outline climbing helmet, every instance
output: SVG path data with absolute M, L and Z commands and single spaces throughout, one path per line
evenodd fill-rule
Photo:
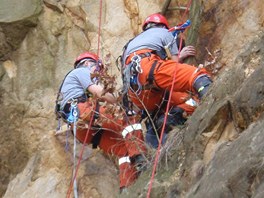
M 142 28 L 144 32 L 146 27 L 149 23 L 151 23 L 162 24 L 166 26 L 167 29 L 169 29 L 169 27 L 167 19 L 162 15 L 158 13 L 154 13 L 156 14 L 152 14 L 147 17 L 144 22 Z
M 76 58 L 76 59 L 74 63 L 74 68 L 78 68 L 77 67 L 81 62 L 85 60 L 90 59 L 94 60 L 97 65 L 99 70 L 102 70 L 103 69 L 103 65 L 101 60 L 96 54 L 89 52 L 85 52 L 81 54 Z

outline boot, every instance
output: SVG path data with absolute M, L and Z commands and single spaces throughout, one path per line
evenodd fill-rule
M 143 155 L 142 154 L 138 154 L 140 155 L 137 155 L 131 158 L 131 163 L 134 164 L 136 170 L 140 173 L 146 170 L 147 168 L 147 162 Z

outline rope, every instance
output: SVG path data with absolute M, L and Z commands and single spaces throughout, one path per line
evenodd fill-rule
M 170 93 L 168 101 L 166 108 L 166 110 L 164 120 L 160 137 L 159 142 L 159 143 L 155 157 L 152 173 L 147 194 L 147 198 L 150 198 L 150 194 L 152 187 L 152 186 L 154 179 L 157 166 L 160 154 L 161 145 L 164 133 L 165 126 L 166 120 L 167 122 L 167 117 L 169 110 L 169 106 L 171 99 L 171 97 L 173 90 L 175 82 L 176 70 L 175 68 L 173 79 L 172 85 L 170 91 Z M 192 3 L 192 0 L 189 0 L 187 7 L 187 8 L 184 13 L 184 15 L 186 14 L 190 7 Z M 181 37 L 179 53 L 178 56 L 179 56 L 181 48 L 182 40 L 182 38 Z
M 75 173 L 72 180 L 71 181 L 70 186 L 67 193 L 67 198 L 69 198 L 70 197 L 73 185 L 74 182 L 77 176 L 78 171 L 80 166 L 80 164 L 82 157 L 84 151 L 85 143 L 86 142 L 88 138 L 89 130 L 91 128 L 93 119 L 90 119 L 88 128 L 86 134 L 82 147 L 79 157 L 78 163 L 77 164 Z M 91 118 L 95 117 L 94 116 L 94 112 L 93 110 Z
M 77 128 L 76 124 L 78 119 L 77 105 L 77 101 L 73 101 L 71 104 L 70 114 L 67 120 L 69 123 L 73 124 L 74 141 L 73 152 L 73 159 L 74 163 L 73 170 L 73 177 L 72 181 L 74 186 L 74 197 L 77 198 L 78 198 L 77 183 L 75 175 L 76 173 L 76 126 Z
M 192 3 L 192 0 L 189 0 L 188 4 L 187 5 L 183 15 L 181 17 L 181 21 L 184 21 L 184 17 L 187 13 L 188 11 L 189 13 L 189 9 Z M 181 36 L 180 41 L 179 50 L 179 54 L 182 48 L 182 44 L 183 40 Z
M 99 58 L 100 47 L 100 43 L 101 31 L 101 27 L 102 13 L 102 0 L 100 0 L 100 13 L 99 18 L 98 33 L 98 37 L 97 50 L 97 54 Z
M 76 171 L 76 126 L 77 128 L 76 123 L 77 122 L 75 119 L 74 124 L 74 131 L 73 129 L 74 135 L 74 143 L 73 152 L 74 150 L 73 154 L 74 164 L 73 175 L 75 175 Z M 77 183 L 76 177 L 74 177 L 74 197 L 77 198 L 78 198 Z M 77 118 L 77 115 L 76 116 Z
M 74 195 L 76 198 L 78 197 L 77 192 L 77 184 L 76 179 L 77 175 L 80 165 L 82 157 L 84 150 L 85 144 L 88 138 L 89 130 L 90 129 L 91 129 L 92 124 L 94 116 L 95 111 L 92 111 L 91 120 L 90 118 L 89 124 L 84 141 L 82 147 L 82 148 L 79 155 L 79 159 L 77 165 L 77 167 L 75 163 L 76 147 L 76 121 L 74 124 L 75 131 L 74 134 L 74 164 L 73 177 L 70 184 L 69 188 L 67 192 L 67 198 L 69 198 L 70 197 L 73 186 L 74 184 Z M 101 27 L 102 9 L 102 0 L 100 0 L 100 13 L 99 18 L 98 35 L 97 53 L 98 57 L 99 56 L 100 48 L 100 43 Z M 95 100 L 95 105 L 97 102 L 97 100 Z

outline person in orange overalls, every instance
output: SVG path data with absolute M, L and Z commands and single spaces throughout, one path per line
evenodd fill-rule
M 171 32 L 168 31 L 169 27 L 166 19 L 162 14 L 157 13 L 149 16 L 145 20 L 142 28 L 143 32 L 130 40 L 124 48 L 122 59 L 124 82 L 124 92 L 127 92 L 128 97 L 137 109 L 146 111 L 150 114 L 157 108 L 160 106 L 160 102 L 164 97 L 164 93 L 170 91 L 170 90 L 174 81 L 173 91 L 172 89 L 173 95 L 182 94 L 193 93 L 193 95 L 198 95 L 198 99 L 201 99 L 207 91 L 212 81 L 207 71 L 203 68 L 201 69 L 194 66 L 182 63 L 183 59 L 190 55 L 194 55 L 196 50 L 191 46 L 187 46 L 182 49 L 179 55 L 178 54 L 177 42 Z M 179 96 L 177 96 L 172 98 L 172 104 L 179 105 L 178 100 Z M 170 59 L 168 59 L 168 51 L 169 53 Z M 189 111 L 192 112 L 194 108 Z
M 100 101 L 106 101 L 111 104 L 117 103 L 113 94 L 109 93 L 104 93 L 103 87 L 98 83 L 98 79 L 92 74 L 99 73 L 103 70 L 103 64 L 97 55 L 89 52 L 83 52 L 76 60 L 74 64 L 74 69 L 67 74 L 63 81 L 59 92 L 61 96 L 61 100 L 57 102 L 59 111 L 65 122 L 69 122 L 69 119 L 72 114 L 72 106 L 77 102 L 79 120 L 77 124 L 76 137 L 81 143 L 89 144 L 93 144 L 93 148 L 98 147 L 108 154 L 117 156 L 119 159 L 119 168 L 120 188 L 121 190 L 133 183 L 138 176 L 138 173 L 141 169 L 145 160 L 144 155 L 146 149 L 143 140 L 142 128 L 140 123 L 136 123 L 135 118 L 132 116 L 128 118 L 122 114 L 117 116 L 108 112 L 106 106 L 100 106 Z M 92 127 L 89 128 L 90 122 Z
M 178 51 L 177 44 L 172 34 L 168 30 L 168 23 L 165 17 L 160 14 L 153 14 L 146 19 L 143 25 L 143 32 L 129 41 L 122 56 L 123 69 L 124 69 L 125 86 L 129 84 L 134 89 L 126 88 L 131 96 L 132 101 L 138 103 L 135 101 L 144 97 L 138 93 L 143 90 L 154 88 L 158 90 L 170 90 L 173 80 L 174 84 L 173 91 L 178 92 L 193 92 L 201 98 L 206 92 L 209 86 L 212 82 L 207 71 L 203 68 L 201 69 L 191 65 L 180 63 L 186 53 L 184 52 L 194 50 L 187 46 L 183 49 L 178 57 Z M 170 51 L 171 59 L 166 59 L 166 51 Z M 174 81 L 174 73 L 176 74 Z M 137 94 L 134 98 L 133 94 Z M 132 83 L 131 78 L 133 78 Z

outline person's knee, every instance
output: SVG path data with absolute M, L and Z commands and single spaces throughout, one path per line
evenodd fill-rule
M 194 88 L 197 92 L 198 93 L 198 97 L 201 98 L 206 94 L 208 90 L 210 85 L 212 82 L 211 78 L 207 75 L 203 75 L 203 76 L 198 77 L 195 81 L 193 86 Z

